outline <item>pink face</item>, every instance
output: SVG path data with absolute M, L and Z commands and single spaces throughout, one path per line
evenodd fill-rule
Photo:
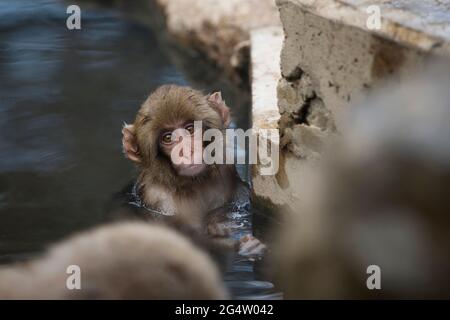
M 206 164 L 204 164 L 202 159 L 203 153 L 203 149 L 202 134 L 201 130 L 196 131 L 194 124 L 192 121 L 181 123 L 177 123 L 173 126 L 167 127 L 161 133 L 159 137 L 159 145 L 161 149 L 171 160 L 172 165 L 179 175 L 184 176 L 196 176 L 203 172 L 206 168 Z

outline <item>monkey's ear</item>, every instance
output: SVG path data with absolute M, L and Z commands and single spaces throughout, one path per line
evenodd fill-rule
M 125 123 L 122 130 L 122 138 L 123 152 L 126 157 L 131 160 L 135 162 L 141 162 L 137 142 L 136 140 L 135 129 L 133 125 L 129 125 Z
M 210 103 L 211 101 L 211 106 L 218 112 L 222 119 L 223 124 L 224 128 L 227 128 L 231 121 L 230 109 L 229 108 L 225 103 L 225 102 L 222 98 L 221 93 L 220 91 L 210 94 L 207 98 Z

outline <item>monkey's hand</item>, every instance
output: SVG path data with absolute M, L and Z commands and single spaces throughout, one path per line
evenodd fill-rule
M 225 224 L 227 223 L 222 223 L 212 222 L 207 224 L 206 229 L 208 235 L 214 237 L 227 237 L 229 236 L 231 232 L 230 227 Z
M 225 207 L 221 207 L 213 210 L 209 212 L 206 221 L 206 232 L 209 236 L 216 237 L 228 237 L 231 233 L 231 228 L 229 224 L 229 220 L 227 215 L 229 210 Z
M 239 254 L 243 256 L 253 257 L 258 256 L 260 256 L 266 251 L 267 247 L 261 242 L 258 239 L 251 235 L 244 235 L 239 241 Z

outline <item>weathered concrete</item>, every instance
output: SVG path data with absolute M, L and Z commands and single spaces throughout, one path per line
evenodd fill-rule
M 165 14 L 167 29 L 172 35 L 187 46 L 196 50 L 201 53 L 214 63 L 230 77 L 238 82 L 245 78 L 248 73 L 249 35 L 251 30 L 266 26 L 280 25 L 278 11 L 273 0 L 155 0 Z
M 311 13 L 332 21 L 339 22 L 346 25 L 356 27 L 367 31 L 367 21 L 370 14 L 368 11 L 369 6 L 376 5 L 380 8 L 381 18 L 381 28 L 372 30 L 371 33 L 379 35 L 392 41 L 427 51 L 433 51 L 437 53 L 448 54 L 450 50 L 449 39 L 450 41 L 450 4 L 448 1 L 436 0 L 295 0 L 291 1 L 277 0 L 279 4 L 290 2 L 296 3 L 306 9 Z
M 339 112 L 346 108 L 359 96 L 363 95 L 389 78 L 400 80 L 408 78 L 423 66 L 427 58 L 435 56 L 448 57 L 450 38 L 450 12 L 448 6 L 439 1 L 429 1 L 426 8 L 430 13 L 424 21 L 420 1 L 379 1 L 345 0 L 277 0 L 285 36 L 281 57 L 281 78 L 278 85 L 278 105 L 281 116 L 279 123 L 283 160 L 276 186 L 271 190 L 265 190 L 261 195 L 274 204 L 287 205 L 296 210 L 293 200 L 301 196 L 298 191 L 309 166 L 314 164 L 320 155 L 323 143 L 340 128 Z M 381 10 L 381 28 L 377 30 L 369 30 L 366 25 L 369 15 L 366 11 L 368 5 L 379 3 Z M 258 185 L 254 184 L 255 191 L 261 190 Z M 279 188 L 284 189 L 281 197 L 278 192 Z

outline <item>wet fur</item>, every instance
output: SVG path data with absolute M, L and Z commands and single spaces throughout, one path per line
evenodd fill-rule
M 6 267 L 0 268 L 0 299 L 225 299 L 227 295 L 220 278 L 219 272 L 208 256 L 198 249 L 185 237 L 164 226 L 135 222 L 107 225 L 75 236 L 52 247 L 41 259 Z M 78 265 L 81 269 L 81 290 L 67 290 L 66 279 L 70 276 L 66 272 L 68 265 Z
M 162 211 L 170 215 L 183 215 L 187 223 L 202 229 L 207 214 L 211 211 L 223 206 L 232 201 L 235 190 L 243 184 L 238 176 L 234 165 L 209 165 L 204 172 L 197 176 L 180 176 L 174 169 L 168 156 L 159 149 L 159 137 L 164 127 L 171 123 L 190 121 L 201 121 L 204 129 L 212 129 L 225 130 L 228 120 L 224 119 L 220 108 L 216 102 L 209 100 L 207 95 L 191 88 L 172 85 L 165 85 L 160 87 L 150 95 L 141 107 L 135 119 L 133 126 L 129 126 L 129 131 L 134 135 L 139 154 L 140 160 L 137 164 L 139 172 L 137 183 L 140 196 L 149 207 Z

